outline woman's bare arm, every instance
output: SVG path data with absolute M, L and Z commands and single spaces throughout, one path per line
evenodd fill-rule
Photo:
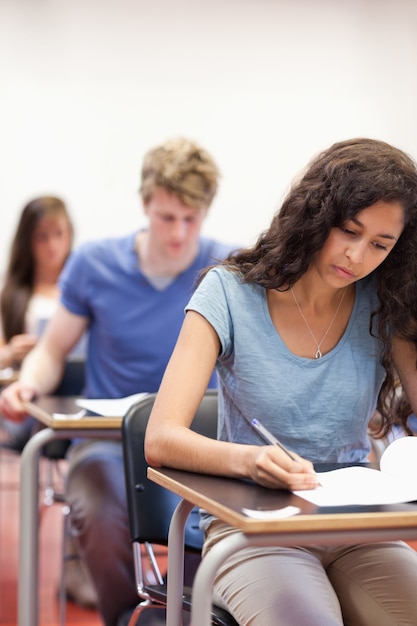
M 273 487 L 288 487 L 292 489 L 313 488 L 317 485 L 317 479 L 313 470 L 311 463 L 299 457 L 299 461 L 293 461 L 276 446 L 266 446 L 246 445 L 213 440 L 191 431 L 189 427 L 205 392 L 220 349 L 219 339 L 213 327 L 198 313 L 190 311 L 186 316 L 178 341 L 168 365 L 149 420 L 145 441 L 145 453 L 148 461 L 151 465 L 172 467 L 192 471 L 234 477 L 249 477 L 266 486 Z

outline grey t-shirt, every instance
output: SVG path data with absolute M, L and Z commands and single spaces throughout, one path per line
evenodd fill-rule
M 198 312 L 206 318 L 218 334 L 221 344 L 221 351 L 216 364 L 219 381 L 219 439 L 236 442 L 264 444 L 248 422 L 255 416 L 291 450 L 314 462 L 364 462 L 371 448 L 367 434 L 368 422 L 375 408 L 377 398 L 384 376 L 384 371 L 380 363 L 380 344 L 369 332 L 371 312 L 378 306 L 375 286 L 372 276 L 359 281 L 356 285 L 355 303 L 346 331 L 334 349 L 317 360 L 297 356 L 290 352 L 273 325 L 268 309 L 265 289 L 257 285 L 243 283 L 237 274 L 231 272 L 224 267 L 216 267 L 208 273 L 192 297 L 186 309 Z

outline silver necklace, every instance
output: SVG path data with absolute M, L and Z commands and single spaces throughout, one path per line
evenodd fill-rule
M 311 335 L 317 347 L 315 354 L 315 359 L 319 359 L 323 356 L 320 347 L 326 338 L 330 330 L 339 311 L 345 295 L 346 291 L 346 287 L 344 289 L 338 305 L 334 315 L 325 333 L 320 342 L 318 342 L 298 302 L 292 287 L 290 289 L 295 303 L 305 323 L 307 328 Z

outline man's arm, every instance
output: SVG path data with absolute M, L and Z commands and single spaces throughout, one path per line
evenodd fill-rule
M 53 392 L 62 378 L 66 357 L 81 338 L 88 326 L 88 319 L 72 314 L 64 306 L 59 305 L 58 309 L 47 325 L 44 333 L 36 346 L 23 361 L 18 381 L 6 387 L 0 396 L 0 412 L 8 419 L 15 421 L 21 421 L 26 415 L 22 405 L 22 401 L 27 401 L 37 396 Z

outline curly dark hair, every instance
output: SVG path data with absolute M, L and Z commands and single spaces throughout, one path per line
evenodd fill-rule
M 417 344 L 417 166 L 413 159 L 402 151 L 382 141 L 364 138 L 357 138 L 336 143 L 313 159 L 300 178 L 295 182 L 269 227 L 259 238 L 254 246 L 229 255 L 224 264 L 241 275 L 243 281 L 256 283 L 268 289 L 287 290 L 306 272 L 316 254 L 323 246 L 331 230 L 356 216 L 360 211 L 380 201 L 400 203 L 404 210 L 404 229 L 398 241 L 386 259 L 376 270 L 379 307 L 371 316 L 370 332 L 379 337 L 382 343 L 381 362 L 385 369 L 386 375 L 378 399 L 377 409 L 382 417 L 379 434 L 385 437 L 395 420 L 405 426 L 412 407 L 406 402 L 398 403 L 397 378 L 393 363 L 390 337 L 394 333 Z

